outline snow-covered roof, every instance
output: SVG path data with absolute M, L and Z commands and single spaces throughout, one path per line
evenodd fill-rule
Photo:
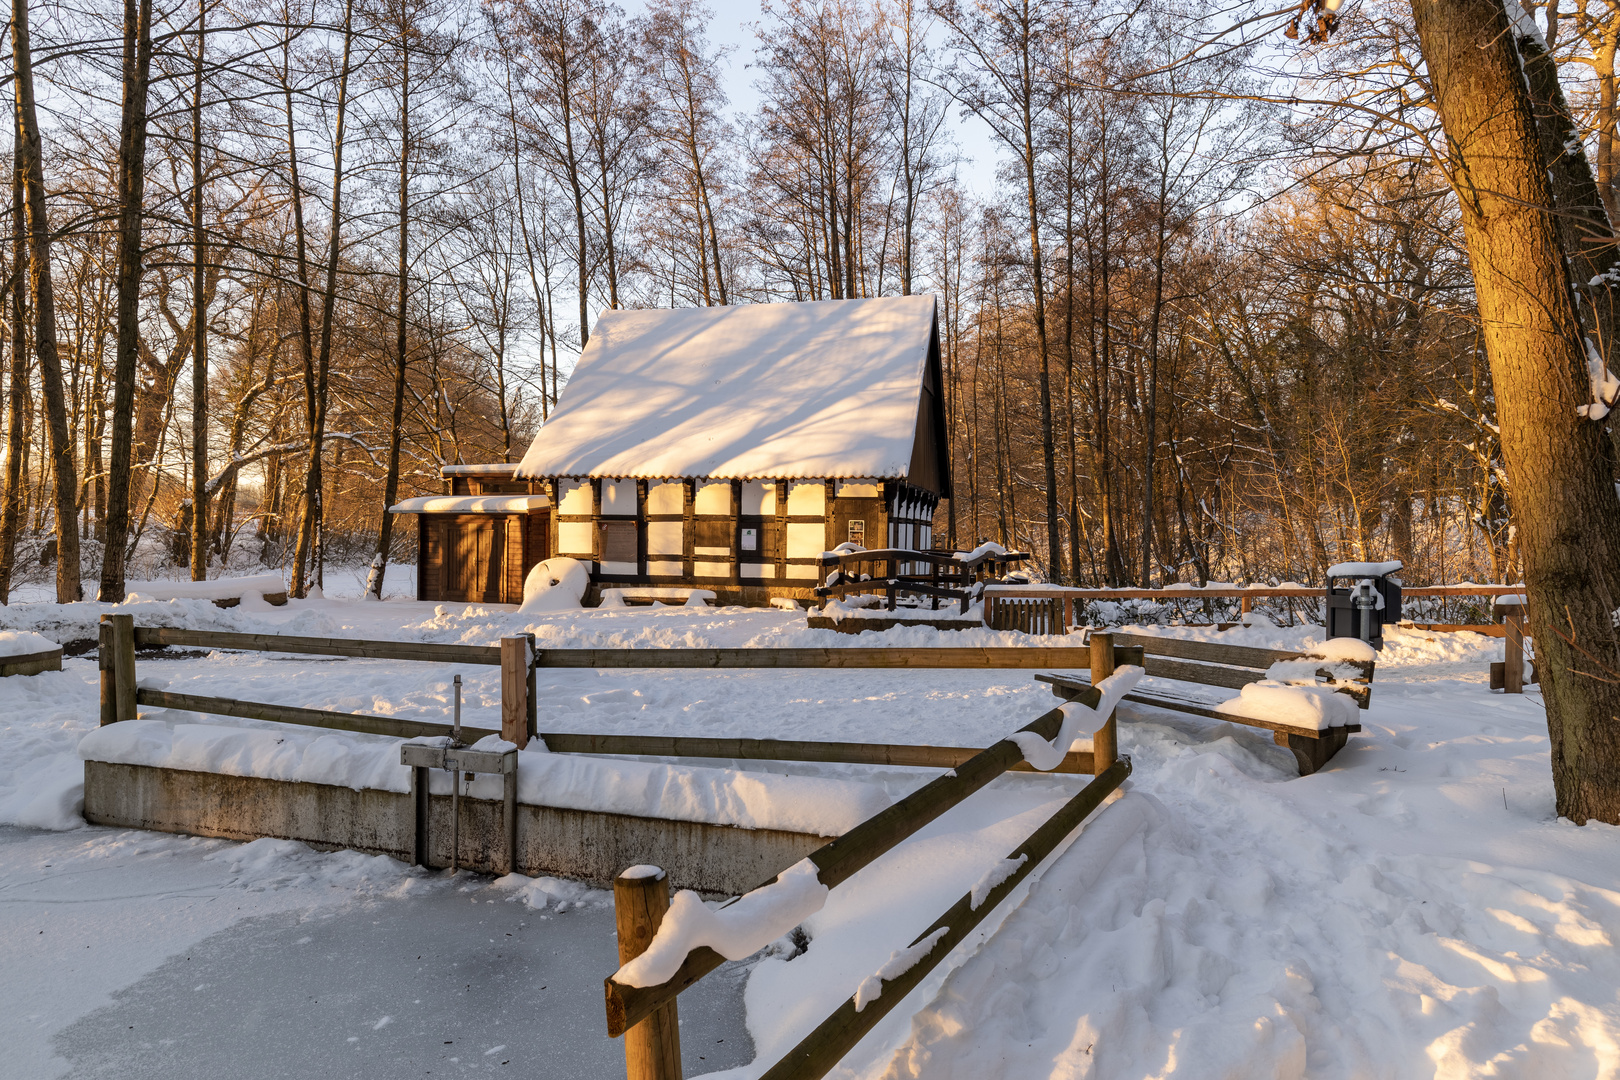
M 559 476 L 769 478 L 903 478 L 911 466 L 934 323 L 932 295 L 820 302 L 606 312 L 599 320 L 551 419 L 541 428 L 517 469 L 519 479 Z
M 516 463 L 482 463 L 480 464 L 446 464 L 441 466 L 440 473 L 441 477 L 465 476 L 509 476 L 517 467 Z
M 483 495 L 479 496 L 426 496 L 407 499 L 389 508 L 389 513 L 504 514 L 524 513 L 549 507 L 549 499 L 542 495 Z

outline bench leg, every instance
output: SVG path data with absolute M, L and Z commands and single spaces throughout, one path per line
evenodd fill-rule
M 1310 775 L 1320 769 L 1347 743 L 1349 732 L 1342 727 L 1327 730 L 1319 739 L 1283 732 L 1274 732 L 1274 742 L 1291 750 L 1297 759 L 1300 776 Z

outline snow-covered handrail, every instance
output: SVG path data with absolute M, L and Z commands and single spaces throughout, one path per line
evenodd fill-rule
M 742 956 L 791 931 L 805 916 L 819 908 L 826 891 L 836 887 L 931 822 L 1027 758 L 1021 736 L 1049 743 L 1063 734 L 1066 712 L 1060 707 L 1050 711 L 812 853 L 797 865 L 719 911 L 705 910 L 695 894 L 679 893 L 647 949 L 657 957 L 642 964 L 632 959 L 605 983 L 609 1036 L 619 1036 L 721 964 L 744 945 L 752 945 Z M 1107 762 L 1092 760 L 1096 777 L 1081 794 L 1098 789 L 1097 802 L 1129 774 L 1129 763 L 1110 754 Z M 1080 701 L 1094 707 L 1104 702 L 1102 691 L 1090 690 Z M 990 892 L 998 901 L 1012 885 L 1003 884 Z M 1026 872 L 1045 855 L 1032 855 Z M 737 933 L 737 940 L 724 944 L 727 933 Z M 977 908 L 975 922 L 991 908 Z M 742 908 L 733 918 L 724 914 L 731 908 Z M 1021 874 L 1008 878 L 1015 885 Z

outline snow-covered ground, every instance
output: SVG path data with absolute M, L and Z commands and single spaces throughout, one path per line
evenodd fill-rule
M 1136 772 L 1120 796 L 849 1055 L 842 1075 L 869 1077 L 1594 1077 L 1620 1074 L 1620 832 L 1555 820 L 1540 696 L 1506 697 L 1485 687 L 1500 639 L 1396 632 L 1381 657 L 1364 728 L 1321 774 L 1298 779 L 1292 756 L 1254 729 L 1124 705 L 1119 739 Z M 286 1062 L 320 1062 L 346 1076 L 509 1067 L 544 1076 L 612 1076 L 619 1048 L 602 1035 L 599 980 L 614 968 L 603 894 L 555 881 L 447 879 L 349 852 L 321 855 L 275 840 L 247 845 L 86 827 L 77 819 L 78 740 L 96 724 L 97 670 L 88 656 L 55 673 L 0 680 L 0 934 L 0 1075 L 217 1075 L 228 1024 L 240 1024 L 238 1076 L 287 1075 Z M 779 943 L 706 991 L 681 998 L 688 1076 L 720 1065 L 748 1077 L 773 1062 L 1075 791 L 1083 777 L 1007 776 L 838 889 L 806 924 L 807 950 Z M 1024 671 L 541 671 L 541 731 L 709 734 L 986 745 L 1052 706 L 1051 694 Z M 139 622 L 292 633 L 481 643 L 532 628 L 542 647 L 1064 643 L 1064 639 L 909 628 L 856 637 L 806 629 L 802 615 L 777 610 L 634 608 L 524 617 L 510 609 L 328 599 L 248 612 L 191 600 L 127 605 Z M 360 660 L 217 654 L 140 662 L 139 674 L 179 691 L 443 720 L 455 667 Z M 93 637 L 98 604 L 0 608 L 0 629 Z M 863 781 L 897 798 L 926 778 L 920 770 L 778 764 L 769 769 Z M 377 941 L 422 938 L 469 900 L 491 931 L 448 930 L 433 952 L 378 953 Z M 498 726 L 498 672 L 462 667 L 468 724 Z M 1217 635 L 1225 641 L 1293 648 L 1321 630 L 1259 627 Z M 744 975 L 748 1040 L 724 1021 Z M 543 1011 L 559 983 L 576 999 L 572 1013 Z M 511 932 L 514 951 L 491 959 L 487 940 Z M 1147 631 L 1212 638 L 1212 629 Z

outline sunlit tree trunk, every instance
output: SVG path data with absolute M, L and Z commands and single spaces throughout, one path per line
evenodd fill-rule
M 1552 198 L 1520 57 L 1501 0 L 1412 0 L 1415 22 L 1449 147 L 1496 397 L 1504 457 L 1512 482 L 1512 503 L 1534 620 L 1551 743 L 1557 812 L 1581 824 L 1592 818 L 1620 824 L 1620 686 L 1591 676 L 1620 666 L 1611 614 L 1616 605 L 1607 585 L 1606 565 L 1620 556 L 1616 537 L 1603 527 L 1616 494 L 1605 462 L 1600 427 L 1575 411 L 1590 401 L 1585 351 L 1551 205 Z
M 57 550 L 56 594 L 59 604 L 82 599 L 79 537 L 76 499 L 78 488 L 73 441 L 69 432 L 62 369 L 59 355 L 50 259 L 51 228 L 46 210 L 40 130 L 35 106 L 26 0 L 13 0 L 12 39 L 14 64 L 18 147 L 23 178 L 25 216 L 28 238 L 28 282 L 34 326 L 34 349 L 40 365 L 40 379 L 47 422 L 52 469 Z

